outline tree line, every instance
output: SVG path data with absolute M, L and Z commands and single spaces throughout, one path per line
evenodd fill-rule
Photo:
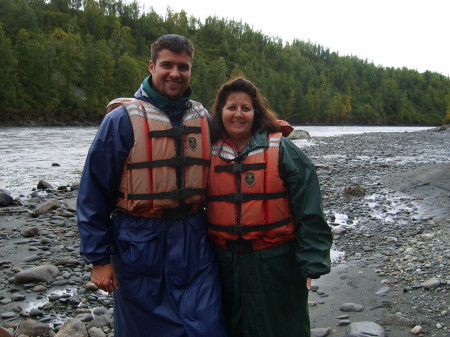
M 298 40 L 288 43 L 277 37 L 269 36 L 254 30 L 247 23 L 210 16 L 202 21 L 184 12 L 173 12 L 169 7 L 163 17 L 152 10 L 144 11 L 137 1 L 129 3 L 119 0 L 1 0 L 0 8 L 0 125 L 28 123 L 56 125 L 98 123 L 104 114 L 105 105 L 113 98 L 132 95 L 147 75 L 151 43 L 162 34 L 173 33 L 187 36 L 196 48 L 191 83 L 195 98 L 209 108 L 216 91 L 222 83 L 237 75 L 243 75 L 256 83 L 280 117 L 297 124 L 432 125 L 450 122 L 450 78 L 428 70 L 424 74 L 412 69 L 381 67 L 355 56 L 342 56 L 321 45 Z

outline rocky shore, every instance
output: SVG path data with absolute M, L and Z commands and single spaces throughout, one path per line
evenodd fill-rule
M 375 133 L 311 139 L 313 147 L 302 140 L 296 141 L 317 166 L 327 219 L 334 233 L 334 265 L 331 273 L 313 282 L 309 303 L 311 316 L 312 336 L 354 337 L 377 336 L 401 337 L 412 336 L 448 336 L 450 327 L 448 293 L 449 289 L 450 209 L 450 130 L 430 130 L 410 133 Z M 64 186 L 54 189 L 47 186 L 47 190 L 35 191 L 31 198 L 0 208 L 0 336 L 52 336 L 89 337 L 114 336 L 112 326 L 112 296 L 97 289 L 90 281 L 90 266 L 85 264 L 78 254 L 79 242 L 76 224 L 76 186 Z

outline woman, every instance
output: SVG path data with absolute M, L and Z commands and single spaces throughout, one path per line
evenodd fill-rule
M 311 279 L 330 272 L 330 261 L 329 252 L 332 241 L 331 231 L 322 213 L 320 189 L 314 166 L 301 150 L 290 141 L 281 136 L 280 123 L 255 85 L 247 79 L 239 77 L 224 84 L 218 92 L 211 110 L 213 116 L 211 130 L 213 147 L 208 189 L 207 208 L 209 224 L 209 235 L 215 245 L 222 272 L 224 309 L 229 337 L 310 337 L 310 331 L 307 301 Z

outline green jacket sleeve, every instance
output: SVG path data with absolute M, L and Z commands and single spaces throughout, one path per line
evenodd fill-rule
M 288 139 L 282 138 L 280 149 L 280 161 L 279 159 L 280 176 L 286 184 L 289 193 L 290 203 L 295 223 L 297 227 L 297 235 L 298 249 L 296 255 L 297 260 L 300 264 L 301 272 L 305 277 L 317 278 L 329 272 L 331 267 L 330 252 L 332 241 L 331 229 L 325 219 L 322 208 L 321 195 L 318 179 L 314 165 L 300 149 Z

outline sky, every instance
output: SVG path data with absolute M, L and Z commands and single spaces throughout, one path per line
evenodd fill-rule
M 351 55 L 383 67 L 408 68 L 423 72 L 428 70 L 450 76 L 450 0 L 269 0 L 228 0 L 224 1 L 204 0 L 137 0 L 144 5 L 147 13 L 151 8 L 160 15 L 165 16 L 168 7 L 175 12 L 179 12 L 183 9 L 188 15 L 199 19 L 203 22 L 206 17 L 213 16 L 246 23 L 254 30 L 269 36 L 281 38 L 285 42 L 291 42 L 295 39 L 322 45 L 332 52 L 338 52 L 340 56 Z

